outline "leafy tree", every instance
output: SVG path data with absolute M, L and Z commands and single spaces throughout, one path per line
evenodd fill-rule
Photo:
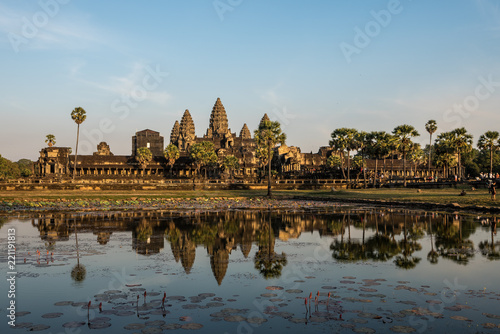
M 473 138 L 472 135 L 468 134 L 466 129 L 462 127 L 463 128 L 458 128 L 452 131 L 453 136 L 452 147 L 454 148 L 457 155 L 458 165 L 458 178 L 461 179 L 462 177 L 461 164 L 462 166 L 462 155 L 471 151 L 472 149 Z
M 31 176 L 32 172 L 33 163 L 31 160 L 27 159 L 21 159 L 15 163 L 18 167 L 20 171 L 20 175 L 23 177 L 27 177 Z
M 266 161 L 268 165 L 268 192 L 267 196 L 271 198 L 271 168 L 273 151 L 275 147 L 279 144 L 284 146 L 286 139 L 286 134 L 282 132 L 279 121 L 272 121 L 263 119 L 259 125 L 259 127 L 254 133 L 254 137 L 256 145 L 256 156 L 262 161 Z M 267 160 L 265 157 L 267 154 Z
M 176 160 L 180 157 L 180 153 L 178 147 L 173 144 L 169 144 L 165 149 L 164 151 L 164 155 L 170 168 L 171 176 L 172 174 L 172 170 Z
M 71 117 L 73 121 L 77 124 L 77 138 L 76 142 L 75 159 L 73 173 L 73 180 L 74 178 L 76 173 L 77 167 L 77 156 L 78 150 L 79 130 L 80 124 L 81 124 L 85 121 L 86 117 L 86 112 L 83 108 L 79 107 L 76 107 L 71 113 Z
M 207 166 L 217 162 L 217 156 L 214 149 L 213 143 L 205 141 L 198 143 L 194 144 L 189 147 L 189 154 L 194 164 L 198 174 L 199 174 L 201 166 Z M 205 178 L 206 176 L 206 168 L 205 170 Z
M 329 156 L 326 162 L 327 167 L 330 168 L 341 167 L 342 165 L 342 161 L 341 157 L 332 154 L 332 155 Z
M 367 132 L 363 131 L 359 131 L 356 135 L 357 149 L 361 156 L 362 162 L 361 161 L 361 166 L 358 167 L 363 169 L 362 170 L 363 172 L 364 188 L 367 188 L 366 167 L 366 163 L 365 158 L 366 158 L 368 145 L 370 144 L 370 137 L 369 137 Z
M 478 141 L 477 145 L 479 149 L 484 150 L 484 151 L 489 150 L 490 156 L 490 174 L 493 174 L 493 161 L 494 153 L 498 150 L 500 146 L 500 142 L 499 137 L 500 137 L 499 132 L 495 131 L 487 131 L 487 132 L 481 135 Z
M 429 147 L 428 168 L 428 172 L 430 173 L 432 157 L 432 136 L 437 130 L 437 125 L 435 120 L 430 120 L 425 124 L 425 128 L 427 132 L 428 132 L 430 136 Z
M 3 158 L 0 154 L 0 179 L 9 179 L 18 178 L 21 176 L 21 172 L 18 165 L 5 158 Z
M 347 152 L 347 175 L 348 183 L 350 180 L 350 151 L 358 149 L 358 144 L 357 140 L 358 130 L 351 128 L 340 128 L 335 130 L 331 134 L 331 139 L 329 143 L 331 147 L 340 152 L 344 157 L 344 152 Z
M 396 127 L 393 131 L 393 135 L 395 136 L 395 140 L 396 146 L 398 151 L 402 153 L 403 159 L 404 186 L 406 187 L 406 157 L 407 153 L 413 146 L 412 138 L 419 136 L 418 132 L 413 126 L 404 124 Z
M 138 163 L 143 170 L 143 174 L 147 165 L 152 159 L 152 153 L 149 148 L 145 147 L 141 147 L 137 149 L 136 153 L 135 158 Z
M 47 143 L 49 147 L 50 147 L 56 144 L 56 139 L 54 135 L 52 134 L 48 134 L 46 137 L 45 143 Z
M 375 172 L 374 181 L 376 184 L 377 178 L 378 160 L 387 157 L 390 151 L 390 145 L 391 135 L 383 131 L 373 131 L 367 134 L 367 154 L 375 159 Z
M 239 163 L 238 158 L 233 155 L 228 155 L 223 158 L 222 165 L 224 169 L 225 170 L 229 172 L 231 179 L 233 178 L 233 172 L 235 169 L 239 169 Z

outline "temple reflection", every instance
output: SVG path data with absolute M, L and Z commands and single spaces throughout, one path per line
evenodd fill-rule
M 328 238 L 332 258 L 339 262 L 353 262 L 364 261 L 393 262 L 396 267 L 406 270 L 414 269 L 424 257 L 433 265 L 443 258 L 466 266 L 475 253 L 475 245 L 469 238 L 473 235 L 478 224 L 470 217 L 450 214 L 418 213 L 402 209 L 376 209 L 333 208 L 311 212 L 296 212 L 262 210 L 206 212 L 143 211 L 33 214 L 31 222 L 38 231 L 48 250 L 58 242 L 71 240 L 77 231 L 78 235 L 93 234 L 98 245 L 105 245 L 121 232 L 131 233 L 131 250 L 142 256 L 149 256 L 163 252 L 169 247 L 175 261 L 181 265 L 187 275 L 194 269 L 197 248 L 204 248 L 209 258 L 214 278 L 220 286 L 226 275 L 233 251 L 240 251 L 244 258 L 252 259 L 256 271 L 265 278 L 278 278 L 287 264 L 286 252 L 276 250 L 276 241 L 287 242 L 297 239 L 305 233 L 318 233 L 321 238 Z M 491 260 L 499 259 L 500 242 L 495 241 L 496 229 L 491 228 L 491 239 L 480 242 L 478 246 L 483 256 Z M 424 242 L 429 250 L 422 254 Z

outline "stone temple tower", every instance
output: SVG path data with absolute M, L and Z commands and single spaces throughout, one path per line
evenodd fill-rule
M 179 135 L 177 141 L 177 145 L 180 151 L 185 151 L 188 149 L 190 145 L 194 143 L 195 139 L 195 129 L 194 122 L 188 110 L 187 109 L 184 113 L 180 123 L 179 130 Z M 174 123 L 174 129 L 173 127 L 172 132 L 175 136 L 176 132 L 176 126 Z M 170 141 L 172 142 L 173 137 Z
M 215 103 L 210 116 L 209 127 L 207 130 L 206 138 L 223 137 L 229 133 L 230 135 L 230 130 L 228 127 L 228 121 L 226 112 L 224 107 L 219 97 Z

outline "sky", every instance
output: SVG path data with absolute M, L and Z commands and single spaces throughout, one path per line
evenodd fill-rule
M 131 155 L 131 136 L 144 128 L 159 131 L 168 144 L 173 124 L 188 108 L 194 120 L 197 136 L 205 135 L 213 105 L 219 96 L 225 107 L 231 131 L 238 134 L 245 122 L 252 132 L 266 112 L 272 120 L 278 120 L 287 136 L 287 145 L 300 147 L 302 152 L 317 152 L 319 147 L 328 145 L 331 132 L 337 128 L 348 127 L 366 131 L 390 131 L 400 124 L 412 124 L 421 134 L 415 141 L 425 144 L 430 140 L 424 124 L 431 119 L 437 120 L 438 133 L 464 127 L 473 135 L 475 144 L 481 134 L 489 130 L 500 131 L 500 0 L 330 0 L 181 0 L 149 1 L 45 0 L 33 1 L 3 0 L 0 4 L 0 155 L 14 161 L 24 158 L 36 160 L 48 134 L 55 134 L 57 146 L 75 148 L 77 127 L 69 115 L 74 108 L 81 107 L 87 111 L 87 119 L 80 127 L 79 154 L 93 154 L 99 142 L 106 141 L 115 155 Z

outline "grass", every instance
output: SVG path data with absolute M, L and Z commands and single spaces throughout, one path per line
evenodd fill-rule
M 273 190 L 273 197 L 279 199 L 297 196 L 312 198 L 326 198 L 346 200 L 351 199 L 365 199 L 420 203 L 435 203 L 444 204 L 457 203 L 463 206 L 474 205 L 494 207 L 500 207 L 500 199 L 492 202 L 491 197 L 486 189 L 481 189 L 474 191 L 469 190 L 465 196 L 458 196 L 461 190 L 452 188 L 442 189 L 430 189 L 419 192 L 415 189 L 407 189 L 397 188 L 383 189 L 364 189 L 331 191 L 291 190 Z M 123 200 L 135 197 L 139 199 L 166 198 L 225 197 L 244 197 L 248 198 L 266 196 L 268 190 L 224 190 L 202 191 L 159 191 L 149 190 L 127 191 L 48 191 L 37 190 L 33 191 L 12 191 L 0 193 L 0 201 L 24 200 L 28 201 L 53 200 L 63 199 L 70 200 L 82 199 L 95 200 Z

